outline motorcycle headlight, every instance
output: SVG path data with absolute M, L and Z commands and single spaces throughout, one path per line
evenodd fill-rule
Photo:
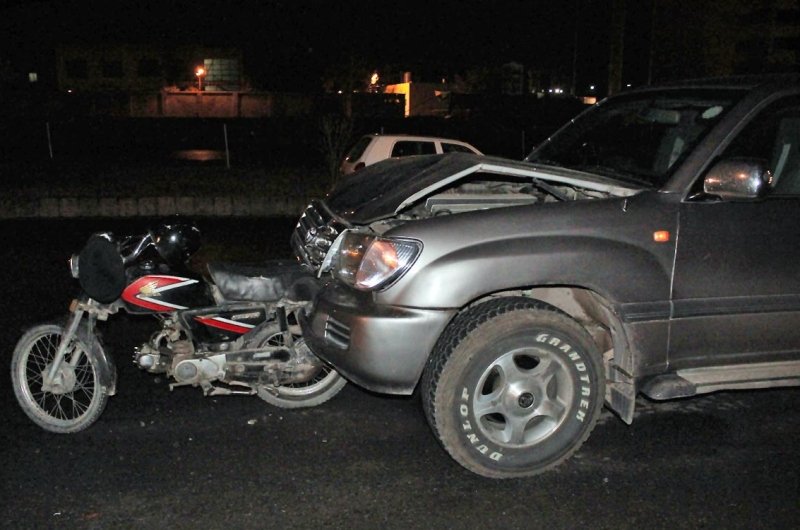
M 386 238 L 350 232 L 343 237 L 336 258 L 336 276 L 342 281 L 360 290 L 376 290 L 389 285 L 399 279 L 413 264 L 422 250 L 422 244 L 415 240 L 395 238 Z

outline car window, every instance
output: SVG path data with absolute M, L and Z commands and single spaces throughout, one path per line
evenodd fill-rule
M 634 94 L 610 99 L 581 115 L 531 153 L 526 160 L 535 163 L 584 171 L 657 188 L 663 185 L 682 161 L 743 94 L 739 91 L 725 90 L 676 89 Z
M 367 136 L 360 138 L 347 154 L 345 160 L 348 162 L 352 162 L 357 160 L 361 157 L 373 138 L 374 137 Z
M 397 141 L 394 146 L 391 155 L 393 157 L 401 157 L 415 155 L 432 154 L 436 153 L 434 142 L 420 141 Z
M 464 153 L 473 153 L 475 152 L 463 145 L 450 143 L 442 142 L 442 149 L 443 153 L 459 152 Z
M 770 195 L 800 195 L 800 96 L 780 100 L 769 105 L 740 132 L 723 153 L 723 158 L 743 157 L 760 159 L 766 162 L 772 174 L 772 191 Z

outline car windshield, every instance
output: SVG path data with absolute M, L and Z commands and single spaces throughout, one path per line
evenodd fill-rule
M 589 172 L 631 183 L 657 188 L 664 184 L 678 165 L 694 148 L 708 132 L 744 94 L 738 90 L 699 90 L 678 89 L 618 96 L 606 101 L 580 116 L 536 149 L 525 159 L 530 162 Z

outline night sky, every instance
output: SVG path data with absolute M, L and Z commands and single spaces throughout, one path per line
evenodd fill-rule
M 0 12 L 1 58 L 22 67 L 42 60 L 57 44 L 65 42 L 110 43 L 119 42 L 173 45 L 182 44 L 240 48 L 243 54 L 246 72 L 255 80 L 275 88 L 317 89 L 326 70 L 346 64 L 399 71 L 411 70 L 417 78 L 439 79 L 473 67 L 496 66 L 512 61 L 549 72 L 560 72 L 561 76 L 571 76 L 575 35 L 578 30 L 578 76 L 585 83 L 601 81 L 608 61 L 608 30 L 611 0 L 429 1 L 376 1 L 354 0 L 324 1 L 296 0 L 157 2 L 147 0 L 122 2 L 109 1 L 13 2 Z M 640 78 L 649 36 L 646 32 L 650 1 L 628 2 L 627 13 L 630 26 L 641 29 L 631 33 L 629 78 Z

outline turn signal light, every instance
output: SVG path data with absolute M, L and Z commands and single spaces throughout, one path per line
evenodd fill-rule
M 670 232 L 665 230 L 662 230 L 653 232 L 653 238 L 654 242 L 661 243 L 665 243 L 670 241 Z

